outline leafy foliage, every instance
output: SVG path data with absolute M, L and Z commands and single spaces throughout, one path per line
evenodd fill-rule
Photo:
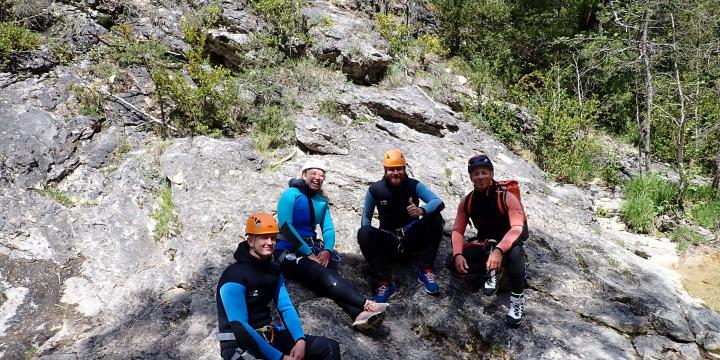
M 622 215 L 628 225 L 632 228 L 639 232 L 648 233 L 654 230 L 654 223 L 657 216 L 667 212 L 674 208 L 675 200 L 677 193 L 677 189 L 674 185 L 654 174 L 636 177 L 625 184 L 625 194 L 626 198 L 621 210 Z
M 39 35 L 23 27 L 15 25 L 9 22 L 0 22 L 0 65 L 5 61 L 8 55 L 16 52 L 33 50 L 39 45 L 40 41 Z

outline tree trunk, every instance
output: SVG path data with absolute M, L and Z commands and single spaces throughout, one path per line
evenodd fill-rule
M 643 15 L 641 39 L 640 44 L 640 55 L 643 61 L 644 69 L 645 91 L 645 99 L 646 111 L 640 131 L 642 152 L 641 160 L 641 164 L 645 172 L 649 172 L 650 164 L 650 152 L 651 148 L 650 137 L 654 93 L 652 72 L 651 71 L 651 47 L 647 35 L 648 31 L 650 14 L 649 9 L 646 8 Z
M 679 51 L 675 34 L 676 28 L 674 14 L 671 13 L 670 15 L 673 32 L 672 37 L 673 41 L 672 45 L 674 53 L 673 64 L 675 73 L 675 77 L 677 92 L 679 103 L 679 118 L 676 123 L 677 124 L 676 147 L 676 165 L 679 178 L 677 204 L 681 211 L 683 207 L 684 194 L 687 186 L 686 176 L 684 166 L 684 152 L 685 140 L 686 114 L 685 99 L 680 76 L 677 60 Z

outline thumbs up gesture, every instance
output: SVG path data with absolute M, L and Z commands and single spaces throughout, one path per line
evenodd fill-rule
M 412 217 L 416 218 L 421 216 L 425 214 L 425 210 L 415 205 L 412 200 L 412 196 L 409 199 L 409 204 L 407 207 L 408 214 Z

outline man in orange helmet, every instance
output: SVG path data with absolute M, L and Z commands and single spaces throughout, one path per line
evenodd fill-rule
M 435 294 L 440 291 L 433 272 L 434 262 L 443 232 L 443 219 L 440 213 L 444 207 L 443 201 L 426 186 L 417 180 L 408 177 L 405 171 L 406 167 L 405 157 L 401 150 L 393 149 L 385 153 L 383 157 L 384 175 L 382 179 L 372 184 L 366 193 L 361 227 L 358 231 L 358 242 L 362 253 L 369 265 L 371 276 L 377 285 L 374 300 L 384 304 L 397 290 L 389 272 L 386 257 L 402 255 L 408 252 L 419 252 L 421 264 L 417 271 L 418 281 L 423 284 L 427 293 Z M 379 228 L 372 227 L 371 222 L 376 206 L 378 210 Z M 420 207 L 420 200 L 425 203 Z
M 283 276 L 277 266 L 270 261 L 276 245 L 276 238 L 279 231 L 277 223 L 271 215 L 257 212 L 249 217 L 246 224 L 247 241 L 241 242 L 234 254 L 236 262 L 227 267 L 221 276 L 216 291 L 216 298 L 219 323 L 218 341 L 220 339 L 221 355 L 224 360 L 251 359 L 258 358 L 284 360 L 316 359 L 331 360 L 342 358 L 337 341 L 328 338 L 305 335 L 297 313 L 284 286 Z M 282 321 L 283 325 L 272 325 L 270 301 L 274 302 Z

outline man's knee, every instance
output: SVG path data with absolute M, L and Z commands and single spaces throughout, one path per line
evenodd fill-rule
M 365 225 L 367 226 L 363 226 L 358 230 L 357 237 L 358 243 L 362 248 L 362 246 L 366 246 L 370 244 L 372 237 L 373 228 L 369 225 Z

